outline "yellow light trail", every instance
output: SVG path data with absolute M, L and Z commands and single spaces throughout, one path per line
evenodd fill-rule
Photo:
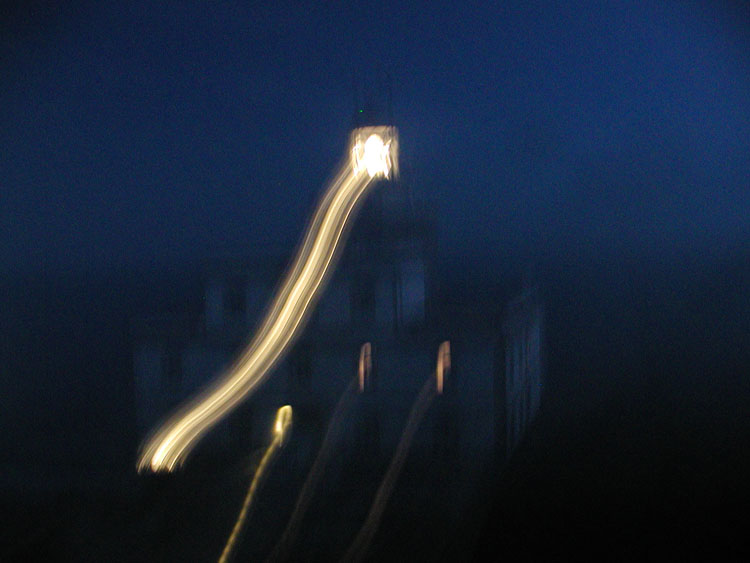
M 201 437 L 258 388 L 291 345 L 303 326 L 331 271 L 350 218 L 365 194 L 377 178 L 394 176 L 397 172 L 398 141 L 395 127 L 368 127 L 354 130 L 351 136 L 350 154 L 322 197 L 292 266 L 267 312 L 264 321 L 246 349 L 225 374 L 169 417 L 144 443 L 137 465 L 139 471 L 171 471 L 182 462 Z
M 230 559 L 242 531 L 255 495 L 268 469 L 279 451 L 285 444 L 292 427 L 292 408 L 288 404 L 278 409 L 274 425 L 273 438 L 262 458 L 249 487 L 236 522 L 219 559 L 219 563 L 227 563 Z

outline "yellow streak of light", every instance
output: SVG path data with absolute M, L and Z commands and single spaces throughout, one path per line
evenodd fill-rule
M 389 498 L 392 492 L 407 456 L 417 430 L 436 393 L 435 378 L 430 376 L 423 386 L 413 406 L 393 457 L 377 491 L 366 519 L 352 543 L 343 557 L 341 561 L 362 561 L 376 532 Z
M 274 426 L 273 439 L 262 458 L 251 482 L 236 522 L 219 559 L 219 563 L 227 563 L 230 559 L 245 523 L 252 502 L 266 472 L 279 450 L 283 447 L 292 427 L 292 408 L 288 404 L 278 409 Z
M 355 130 L 352 134 L 352 146 L 360 146 L 362 137 L 377 135 L 382 141 L 370 144 L 379 153 L 373 156 L 363 152 L 363 160 L 384 162 L 374 176 L 365 173 L 365 168 L 353 169 L 353 160 L 347 159 L 321 200 L 291 269 L 272 303 L 258 332 L 245 350 L 226 374 L 212 383 L 205 391 L 192 399 L 169 418 L 146 440 L 137 465 L 138 470 L 171 471 L 182 462 L 201 437 L 244 400 L 262 383 L 279 360 L 288 349 L 302 327 L 330 272 L 350 216 L 377 176 L 395 173 L 397 158 L 397 140 L 395 128 L 374 127 Z M 379 135 L 387 135 L 389 139 L 385 144 Z

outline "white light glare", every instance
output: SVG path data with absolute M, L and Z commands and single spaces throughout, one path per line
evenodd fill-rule
M 279 438 L 281 442 L 280 445 L 283 446 L 291 428 L 292 422 L 292 407 L 289 405 L 285 405 L 278 409 L 274 426 L 274 435 Z
M 391 158 L 391 140 L 385 143 L 379 134 L 371 134 L 364 143 L 358 140 L 353 148 L 353 166 L 356 174 L 365 169 L 371 178 L 381 174 L 388 179 L 392 165 Z

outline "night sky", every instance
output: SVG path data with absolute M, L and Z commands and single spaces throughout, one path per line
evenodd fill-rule
M 605 254 L 622 252 L 659 258 L 692 252 L 718 254 L 743 242 L 750 232 L 750 122 L 749 9 L 741 3 L 533 3 L 524 0 L 493 8 L 433 2 L 408 6 L 349 2 L 342 10 L 301 3 L 250 6 L 240 3 L 154 5 L 150 3 L 77 3 L 67 8 L 19 7 L 3 16 L 0 89 L 1 199 L 0 267 L 2 274 L 67 271 L 90 272 L 139 264 L 181 263 L 235 248 L 250 253 L 267 248 L 290 253 L 317 196 L 342 154 L 357 102 L 354 84 L 368 84 L 387 73 L 391 75 L 394 123 L 400 128 L 404 177 L 418 195 L 439 206 L 444 256 L 491 260 L 513 255 Z
M 3 484 L 51 483 L 48 472 L 72 474 L 84 481 L 95 472 L 132 473 L 135 456 L 131 320 L 138 315 L 181 313 L 201 303 L 195 267 L 210 256 L 292 255 L 324 184 L 344 155 L 354 117 L 369 95 L 381 103 L 391 90 L 393 123 L 400 131 L 400 169 L 417 202 L 436 210 L 441 274 L 490 286 L 518 273 L 523 262 L 538 265 L 549 318 L 549 382 L 538 429 L 498 488 L 494 517 L 513 524 L 498 536 L 490 518 L 482 540 L 491 550 L 512 540 L 521 554 L 547 534 L 578 550 L 578 538 L 603 532 L 596 512 L 590 530 L 571 535 L 577 517 L 568 510 L 583 496 L 605 513 L 621 501 L 639 507 L 665 505 L 661 477 L 686 468 L 672 487 L 680 501 L 642 521 L 646 531 L 689 508 L 701 516 L 716 505 L 721 516 L 728 486 L 748 497 L 750 363 L 750 4 L 744 2 L 537 2 L 528 0 L 472 5 L 461 2 L 347 2 L 336 8 L 301 2 L 123 2 L 17 3 L 0 9 L 0 360 L 4 387 L 0 400 L 0 476 Z M 57 548 L 54 533 L 38 532 L 36 513 L 28 518 L 28 535 Z M 50 509 L 47 530 L 64 529 L 62 511 Z M 639 517 L 622 512 L 611 528 L 624 529 Z M 708 495 L 696 505 L 685 490 Z M 632 489 L 633 475 L 641 475 L 642 488 Z

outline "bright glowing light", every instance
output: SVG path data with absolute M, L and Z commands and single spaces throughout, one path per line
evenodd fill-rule
M 388 152 L 381 138 L 377 135 L 371 135 L 365 143 L 364 150 L 364 164 L 371 178 L 380 172 L 387 177 L 389 169 L 388 160 Z
M 443 393 L 444 379 L 446 374 L 449 374 L 451 366 L 450 345 L 450 341 L 445 341 L 439 345 L 436 370 L 436 387 L 439 394 Z
M 210 384 L 208 388 L 179 409 L 158 428 L 145 443 L 138 464 L 138 470 L 173 471 L 185 458 L 202 436 L 255 391 L 290 347 L 306 321 L 331 272 L 350 217 L 365 194 L 373 184 L 373 175 L 360 173 L 357 159 L 347 160 L 322 197 L 292 266 L 272 303 L 260 328 L 246 349 L 225 374 Z M 393 127 L 369 127 L 354 130 L 351 141 L 352 153 L 357 155 L 360 146 L 363 158 L 366 152 L 364 140 L 376 135 L 380 141 L 372 145 L 388 165 L 378 165 L 385 176 L 394 175 L 397 162 L 397 133 Z
M 388 128 L 376 127 L 358 129 L 359 133 L 355 138 L 352 148 L 352 165 L 354 172 L 358 174 L 366 170 L 371 179 L 380 175 L 388 179 L 396 168 L 397 154 L 397 141 L 394 135 L 384 141 L 382 133 L 392 133 Z
M 274 426 L 274 433 L 276 437 L 279 437 L 283 446 L 291 429 L 292 423 L 292 407 L 289 405 L 285 405 L 278 409 Z
M 219 563 L 226 563 L 231 560 L 231 556 L 245 523 L 253 500 L 267 471 L 279 450 L 285 445 L 285 440 L 291 430 L 292 420 L 292 408 L 288 404 L 278 409 L 274 426 L 274 438 L 266 450 L 256 470 L 244 500 L 236 522 L 219 559 Z

